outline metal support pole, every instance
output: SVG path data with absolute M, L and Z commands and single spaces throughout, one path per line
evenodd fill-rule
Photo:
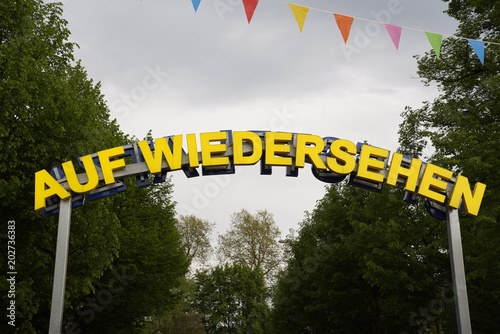
M 461 236 L 458 210 L 447 207 L 446 211 L 448 235 L 453 285 L 458 332 L 459 334 L 472 334 L 466 285 L 465 272 L 463 257 Z
M 49 334 L 58 334 L 62 333 L 62 325 L 64 305 L 65 289 L 67 265 L 70 231 L 71 211 L 71 197 L 68 199 L 60 201 L 58 229 L 54 275 L 50 321 Z

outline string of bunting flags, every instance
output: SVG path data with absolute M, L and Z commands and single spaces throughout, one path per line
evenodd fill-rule
M 388 23 L 371 20 L 358 17 L 350 16 L 310 7 L 287 3 L 291 10 L 297 23 L 299 29 L 301 33 L 309 10 L 313 10 L 332 14 L 336 22 L 345 44 L 347 44 L 352 24 L 356 20 L 372 22 L 380 24 L 384 26 L 396 49 L 398 49 L 403 29 L 418 31 L 425 33 L 431 46 L 435 53 L 437 58 L 439 58 L 443 36 L 443 34 L 436 33 L 414 28 L 394 25 Z M 459 37 L 454 37 L 467 40 L 469 44 L 483 65 L 485 56 L 485 43 L 499 45 L 500 43 Z M 250 23 L 260 0 L 242 0 L 248 23 Z M 202 0 L 191 0 L 195 11 L 196 13 Z

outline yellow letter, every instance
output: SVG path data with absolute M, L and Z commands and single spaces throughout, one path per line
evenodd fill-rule
M 115 183 L 115 179 L 113 173 L 114 170 L 117 170 L 125 167 L 125 163 L 124 159 L 119 159 L 111 160 L 111 159 L 124 155 L 124 150 L 123 146 L 113 148 L 97 152 L 101 166 L 102 172 L 104 179 L 106 185 L 110 184 Z
M 409 168 L 401 166 L 403 155 L 399 153 L 393 153 L 392 159 L 388 174 L 386 183 L 390 185 L 395 186 L 400 175 L 406 177 L 405 190 L 412 192 L 414 192 L 416 188 L 417 184 L 422 161 L 418 159 L 412 158 Z
M 93 190 L 98 186 L 99 180 L 98 174 L 91 155 L 88 155 L 81 158 L 87 177 L 88 182 L 84 185 L 80 184 L 72 161 L 69 161 L 62 164 L 63 169 L 69 186 L 71 190 L 77 193 L 84 193 Z
M 420 195 L 433 200 L 439 203 L 444 203 L 446 196 L 445 194 L 439 193 L 436 191 L 445 192 L 449 183 L 444 180 L 450 180 L 453 174 L 451 171 L 445 169 L 432 164 L 427 164 L 418 189 L 417 193 Z M 434 176 L 440 177 L 441 179 L 435 178 Z
M 298 134 L 297 137 L 296 152 L 296 156 L 295 165 L 298 167 L 304 167 L 305 161 L 305 157 L 308 156 L 310 160 L 316 169 L 327 169 L 324 163 L 321 159 L 319 155 L 323 151 L 324 147 L 324 142 L 322 138 L 316 135 Z M 307 146 L 311 144 L 315 146 Z
M 384 175 L 376 171 L 384 170 L 386 166 L 386 160 L 388 157 L 390 151 L 383 149 L 368 145 L 362 145 L 358 166 L 357 177 L 377 182 L 384 182 Z M 372 157 L 376 158 L 380 158 L 384 160 L 372 159 Z
M 199 166 L 199 161 L 198 150 L 196 140 L 196 135 L 194 134 L 187 134 L 186 137 L 188 151 L 189 167 L 194 168 Z
M 155 155 L 151 152 L 148 141 L 142 141 L 138 143 L 150 173 L 155 174 L 160 173 L 162 166 L 164 156 L 170 170 L 177 170 L 181 168 L 182 162 L 182 135 L 177 135 L 170 138 L 173 140 L 173 149 L 171 150 L 168 142 L 169 138 L 159 138 L 155 140 L 154 147 Z
M 44 208 L 46 204 L 45 200 L 55 195 L 56 195 L 63 199 L 69 198 L 71 195 L 67 190 L 62 187 L 60 183 L 56 180 L 45 170 L 41 170 L 35 173 L 35 201 L 34 206 L 36 211 Z
M 355 166 L 355 160 L 353 156 L 356 154 L 356 145 L 350 141 L 342 139 L 338 139 L 333 141 L 330 147 L 330 153 L 331 157 L 327 157 L 326 161 L 328 168 L 333 172 L 338 174 L 345 175 L 350 173 L 354 170 Z
M 468 180 L 465 176 L 458 175 L 450 199 L 449 206 L 456 209 L 459 208 L 461 200 L 463 196 L 465 210 L 467 214 L 475 216 L 478 214 L 482 199 L 484 195 L 486 186 L 485 184 L 479 182 L 475 184 L 473 192 L 471 192 Z
M 265 161 L 266 165 L 288 166 L 292 164 L 292 157 L 276 157 L 275 154 L 279 153 L 286 154 L 290 154 L 290 145 L 283 145 L 278 143 L 284 143 L 291 142 L 292 138 L 292 133 L 276 132 L 265 132 Z
M 202 164 L 205 166 L 220 166 L 229 165 L 229 157 L 213 157 L 212 154 L 220 154 L 226 152 L 226 144 L 222 144 L 222 143 L 211 145 L 210 142 L 215 141 L 227 141 L 227 132 L 221 131 L 222 132 L 202 133 L 200 135 L 200 139 L 202 155 Z
M 236 132 L 233 132 L 233 157 L 235 165 L 252 165 L 258 162 L 262 155 L 262 141 L 256 133 L 247 131 L 240 131 Z M 244 156 L 243 151 L 243 142 L 245 141 L 251 142 L 253 147 L 253 151 L 251 155 Z

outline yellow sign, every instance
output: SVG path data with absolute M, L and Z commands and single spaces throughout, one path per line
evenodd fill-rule
M 295 171 L 309 163 L 320 174 L 340 178 L 348 175 L 355 185 L 365 183 L 380 189 L 383 183 L 393 186 L 402 185 L 406 191 L 417 194 L 439 204 L 458 209 L 462 204 L 467 214 L 477 216 L 485 191 L 486 185 L 478 182 L 471 190 L 467 177 L 460 175 L 454 177 L 453 172 L 432 164 L 396 153 L 391 154 L 388 150 L 364 144 L 356 144 L 347 140 L 306 134 L 283 132 L 222 131 L 198 134 L 177 135 L 157 139 L 153 141 L 142 141 L 129 145 L 134 153 L 129 153 L 125 146 L 116 147 L 79 158 L 85 173 L 77 174 L 73 162 L 69 161 L 61 164 L 65 176 L 58 179 L 45 170 L 38 171 L 35 175 L 35 210 L 45 209 L 48 199 L 56 196 L 63 200 L 72 196 L 71 192 L 78 194 L 92 193 L 100 186 L 108 186 L 116 183 L 118 179 L 147 173 L 155 174 L 184 169 L 194 169 L 198 167 L 217 169 L 222 169 L 221 173 L 231 173 L 229 166 L 244 165 L 253 165 L 260 161 L 267 168 L 274 166 L 283 166 Z M 126 163 L 126 157 L 133 154 L 132 163 Z

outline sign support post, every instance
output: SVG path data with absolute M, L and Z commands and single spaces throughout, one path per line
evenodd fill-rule
M 458 333 L 463 334 L 472 334 L 466 285 L 465 272 L 463 257 L 462 245 L 458 210 L 447 207 L 446 212 L 446 216 L 451 265 L 453 286 Z
M 52 298 L 49 331 L 50 334 L 58 334 L 62 333 L 62 325 L 64 306 L 65 292 L 66 278 L 67 264 L 69 243 L 71 214 L 72 207 L 71 202 L 71 196 L 68 199 L 60 201 L 60 205 L 56 251 Z

